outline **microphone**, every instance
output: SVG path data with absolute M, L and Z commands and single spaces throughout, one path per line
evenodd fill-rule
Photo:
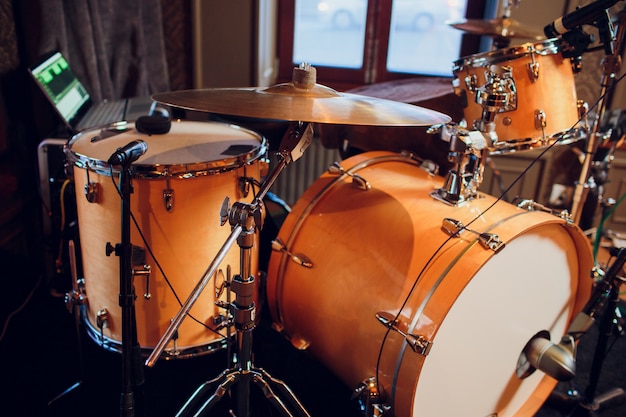
M 592 24 L 605 14 L 606 14 L 606 10 L 616 4 L 620 0 L 599 0 L 597 1 L 574 11 L 557 19 L 553 22 L 544 27 L 544 34 L 549 38 L 554 38 L 584 24 Z
M 142 140 L 136 140 L 129 143 L 123 147 L 116 150 L 107 161 L 109 165 L 126 165 L 131 163 L 137 160 L 141 156 L 147 152 L 147 143 Z
M 576 346 L 574 338 L 570 335 L 565 335 L 558 344 L 552 343 L 550 340 L 543 337 L 537 337 L 529 342 L 524 351 L 529 363 L 535 368 L 560 381 L 568 381 L 574 378 L 576 373 L 576 365 L 575 361 L 576 351 Z

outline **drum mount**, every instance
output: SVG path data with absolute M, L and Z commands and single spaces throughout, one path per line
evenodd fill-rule
M 251 251 L 254 244 L 256 231 L 263 225 L 264 213 L 262 200 L 278 176 L 287 165 L 300 157 L 311 142 L 313 137 L 312 123 L 292 122 L 281 143 L 279 151 L 280 161 L 262 184 L 255 199 L 252 203 L 235 202 L 231 208 L 228 197 L 224 201 L 220 214 L 223 226 L 227 221 L 231 226 L 231 233 L 204 275 L 186 301 L 147 360 L 146 365 L 152 367 L 174 334 L 226 254 L 236 241 L 240 248 L 241 274 L 234 276 L 230 288 L 235 294 L 235 300 L 226 307 L 230 309 L 235 324 L 236 340 L 235 366 L 222 372 L 219 376 L 200 385 L 179 411 L 176 416 L 197 416 L 206 415 L 212 408 L 228 391 L 233 384 L 237 383 L 237 417 L 248 417 L 250 412 L 249 405 L 249 386 L 251 382 L 258 385 L 270 402 L 286 417 L 293 416 L 288 407 L 275 392 L 272 385 L 287 398 L 289 405 L 295 409 L 297 415 L 304 417 L 311 417 L 292 392 L 283 382 L 272 377 L 265 370 L 254 367 L 252 361 L 252 331 L 254 330 L 256 313 L 254 300 L 255 288 L 255 279 L 251 272 Z M 215 388 L 214 393 L 205 400 L 205 396 L 211 388 Z
M 509 68 L 491 65 L 487 84 L 476 89 L 476 102 L 482 106 L 482 118 L 473 122 L 473 130 L 469 130 L 453 124 L 449 124 L 441 126 L 442 139 L 450 143 L 449 161 L 454 163 L 454 167 L 449 170 L 443 187 L 433 192 L 431 196 L 446 203 L 455 205 L 476 197 L 483 178 L 484 167 L 483 163 L 487 157 L 487 151 L 498 144 L 498 138 L 495 128 L 495 117 L 498 112 L 508 109 L 516 103 L 515 85 Z

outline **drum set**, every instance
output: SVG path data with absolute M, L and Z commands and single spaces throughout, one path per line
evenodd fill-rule
M 294 69 L 292 81 L 266 88 L 206 89 L 155 94 L 154 100 L 162 105 L 206 113 L 288 121 L 277 155 L 278 163 L 270 164 L 266 138 L 243 126 L 213 121 L 168 120 L 167 130 L 152 131 L 142 121 L 117 123 L 77 134 L 64 149 L 73 169 L 73 182 L 85 192 L 76 198 L 84 278 L 77 279 L 66 299 L 70 307 L 79 307 L 90 337 L 104 348 L 128 356 L 122 410 L 132 415 L 133 362 L 142 357 L 149 368 L 161 360 L 183 359 L 235 346 L 234 366 L 198 388 L 180 410 L 179 416 L 204 415 L 235 385 L 238 417 L 249 416 L 249 385 L 257 385 L 282 415 L 310 415 L 286 385 L 252 364 L 252 334 L 258 319 L 255 307 L 260 303 L 259 232 L 267 215 L 264 200 L 283 169 L 303 156 L 314 137 L 314 124 L 377 126 L 427 126 L 449 144 L 450 171 L 442 178 L 414 152 L 367 151 L 334 164 L 306 190 L 290 210 L 274 240 L 266 274 L 265 292 L 273 325 L 298 349 L 307 349 L 351 388 L 367 416 L 470 415 L 525 416 L 536 412 L 559 382 L 575 375 L 575 344 L 607 305 L 596 301 L 619 288 L 622 254 L 608 273 L 599 273 L 589 241 L 575 220 L 581 200 L 568 212 L 552 210 L 531 200 L 515 205 L 479 191 L 486 157 L 587 140 L 592 156 L 599 127 L 587 124 L 587 107 L 577 100 L 574 78 L 582 51 L 573 54 L 565 36 L 461 58 L 453 64 L 455 94 L 463 99 L 466 123 L 455 123 L 445 114 L 408 104 L 336 91 L 317 83 L 315 68 L 305 63 Z M 622 24 L 612 42 L 624 38 Z

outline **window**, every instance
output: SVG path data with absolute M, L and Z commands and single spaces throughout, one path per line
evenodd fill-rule
M 479 36 L 469 35 L 449 25 L 447 21 L 457 21 L 464 18 L 482 18 L 486 0 L 282 0 L 279 7 L 279 82 L 290 81 L 293 67 L 303 62 L 309 63 L 317 68 L 318 82 L 342 90 L 362 85 L 395 79 L 419 76 L 452 76 L 452 64 L 458 58 L 478 51 Z

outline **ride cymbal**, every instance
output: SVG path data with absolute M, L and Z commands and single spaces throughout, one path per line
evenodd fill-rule
M 542 40 L 546 38 L 542 32 L 528 26 L 522 24 L 516 20 L 504 17 L 489 20 L 469 19 L 465 19 L 458 21 L 448 22 L 448 25 L 472 34 L 506 38 L 527 38 L 537 40 Z
M 315 83 L 315 68 L 302 65 L 294 69 L 293 82 L 284 83 L 265 88 L 220 88 L 176 91 L 156 94 L 151 97 L 160 103 L 189 110 L 227 115 L 242 116 L 265 119 L 333 124 L 385 126 L 427 126 L 451 122 L 450 117 L 442 113 L 406 103 L 340 92 L 328 87 Z

